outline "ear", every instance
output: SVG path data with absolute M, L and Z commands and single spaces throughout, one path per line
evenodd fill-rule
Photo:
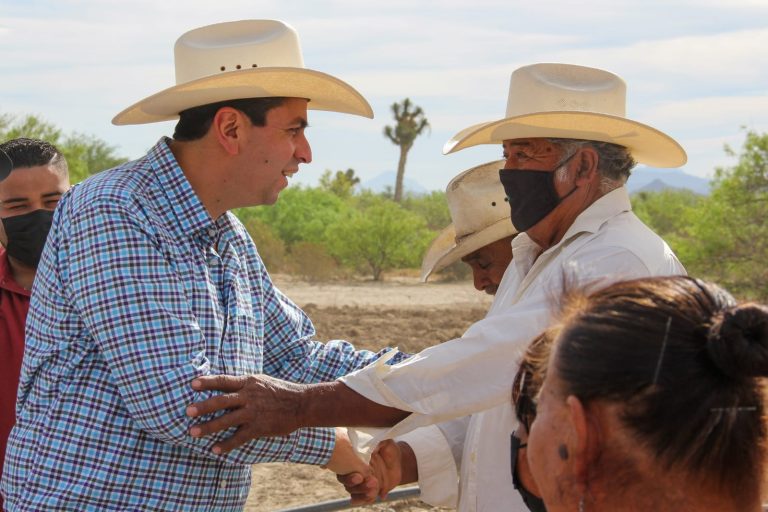
M 574 433 L 574 437 L 570 449 L 573 455 L 574 476 L 580 491 L 587 492 L 590 469 L 598 457 L 600 449 L 600 441 L 599 430 L 590 417 L 583 403 L 575 396 L 571 395 L 565 400 L 569 410 L 568 420 Z
M 245 116 L 239 111 L 231 107 L 223 107 L 218 110 L 214 116 L 209 132 L 213 132 L 215 139 L 225 152 L 231 155 L 235 155 L 239 153 L 246 137 L 246 123 Z
M 574 159 L 578 166 L 576 174 L 576 184 L 580 186 L 586 185 L 598 182 L 600 178 L 598 168 L 599 156 L 595 149 L 589 146 L 585 146 L 580 149 L 579 153 Z

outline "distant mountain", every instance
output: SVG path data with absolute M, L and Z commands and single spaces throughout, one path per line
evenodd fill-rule
M 687 189 L 702 195 L 709 195 L 709 180 L 688 174 L 679 170 L 654 168 L 643 166 L 634 169 L 627 183 L 627 188 L 631 194 L 644 191 L 651 192 L 656 192 L 667 189 Z M 388 186 L 393 193 L 396 176 L 396 171 L 385 171 L 373 178 L 358 185 L 358 191 L 367 189 L 377 193 L 385 192 Z M 404 189 L 406 194 L 423 195 L 430 192 L 419 183 L 409 178 L 405 175 L 404 182 Z
M 397 172 L 393 171 L 385 171 L 373 178 L 359 184 L 359 189 L 363 190 L 367 189 L 377 193 L 385 192 L 388 186 L 393 193 L 394 191 Z M 404 191 L 406 194 L 421 195 L 430 193 L 426 188 L 414 180 L 410 179 L 405 175 L 403 182 Z
M 648 192 L 658 192 L 669 189 L 684 190 L 678 187 L 672 187 L 663 181 L 659 179 L 655 179 L 649 183 L 637 189 L 631 191 L 631 193 Z
M 687 189 L 702 195 L 709 195 L 709 180 L 688 174 L 678 170 L 652 168 L 644 166 L 634 169 L 627 183 L 627 187 L 630 193 L 635 193 L 643 191 L 658 191 L 666 189 Z

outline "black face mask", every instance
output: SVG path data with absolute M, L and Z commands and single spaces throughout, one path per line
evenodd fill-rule
M 519 438 L 513 433 L 511 436 L 511 468 L 514 488 L 519 492 L 528 509 L 532 512 L 548 512 L 542 499 L 529 491 L 524 487 L 518 476 L 517 469 L 517 459 L 519 449 L 528 446 L 521 443 Z
M 2 219 L 2 223 L 8 239 L 6 250 L 8 255 L 33 268 L 37 268 L 47 236 L 51 227 L 54 212 L 47 210 L 41 209 L 26 214 Z
M 524 232 L 534 226 L 551 212 L 564 200 L 577 190 L 576 186 L 562 198 L 558 196 L 554 183 L 555 173 L 569 161 L 577 153 L 573 153 L 557 165 L 553 171 L 510 169 L 500 169 L 500 180 L 505 190 L 510 206 L 512 223 L 519 232 Z

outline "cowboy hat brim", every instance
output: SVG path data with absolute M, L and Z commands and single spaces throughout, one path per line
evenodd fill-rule
M 563 138 L 589 140 L 607 142 L 627 147 L 636 161 L 654 167 L 680 167 L 686 163 L 687 157 L 683 148 L 673 139 L 655 128 L 621 117 L 597 113 L 574 111 L 553 111 L 522 115 L 482 124 L 465 129 L 453 136 L 443 147 L 443 153 L 447 154 L 476 145 L 496 143 L 500 144 L 505 140 L 527 138 Z
M 277 97 L 308 98 L 308 109 L 346 113 L 373 118 L 373 110 L 365 98 L 350 85 L 330 75 L 309 69 L 292 67 L 270 67 L 231 71 L 205 77 L 168 88 L 138 102 L 113 117 L 112 124 L 119 125 L 143 124 L 176 119 L 181 111 L 194 107 L 233 99 Z
M 456 235 L 453 223 L 441 231 L 429 247 L 423 259 L 421 270 L 421 281 L 426 282 L 431 274 L 438 272 L 461 258 L 487 245 L 509 236 L 515 235 L 517 231 L 512 224 L 509 217 L 499 220 L 477 232 L 469 235 L 456 242 Z

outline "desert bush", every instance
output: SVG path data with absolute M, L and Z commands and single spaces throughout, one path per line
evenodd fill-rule
M 424 218 L 404 209 L 392 201 L 379 197 L 370 199 L 365 209 L 350 211 L 347 215 L 328 227 L 325 238 L 330 253 L 344 263 L 358 269 L 365 269 L 370 272 L 374 280 L 380 280 L 383 271 L 400 267 L 418 267 L 425 249 L 435 234 L 427 229 Z
M 43 140 L 55 145 L 62 153 L 67 161 L 71 183 L 77 183 L 91 175 L 126 162 L 127 158 L 116 155 L 117 148 L 92 135 L 87 135 L 74 132 L 66 134 L 58 127 L 34 115 L 16 116 L 0 113 L 0 142 L 20 137 L 33 138 Z
M 322 244 L 327 226 L 335 222 L 349 207 L 345 201 L 333 193 L 319 188 L 304 187 L 299 185 L 290 187 L 281 192 L 279 199 L 274 205 L 262 206 L 242 209 L 247 216 L 255 216 L 270 226 L 288 247 L 298 242 L 304 241 Z
M 258 218 L 251 216 L 241 220 L 253 240 L 262 259 L 269 272 L 278 272 L 286 270 L 286 251 L 284 242 L 276 235 L 268 225 Z
M 432 230 L 441 230 L 451 223 L 451 218 L 444 192 L 440 191 L 434 191 L 430 193 L 418 196 L 407 194 L 401 204 L 406 209 L 421 216 L 426 222 L 428 228 Z
M 332 279 L 339 274 L 339 269 L 338 265 L 334 259 L 322 245 L 310 242 L 297 242 L 290 248 L 289 263 L 288 269 L 291 274 L 312 282 L 325 281 Z

